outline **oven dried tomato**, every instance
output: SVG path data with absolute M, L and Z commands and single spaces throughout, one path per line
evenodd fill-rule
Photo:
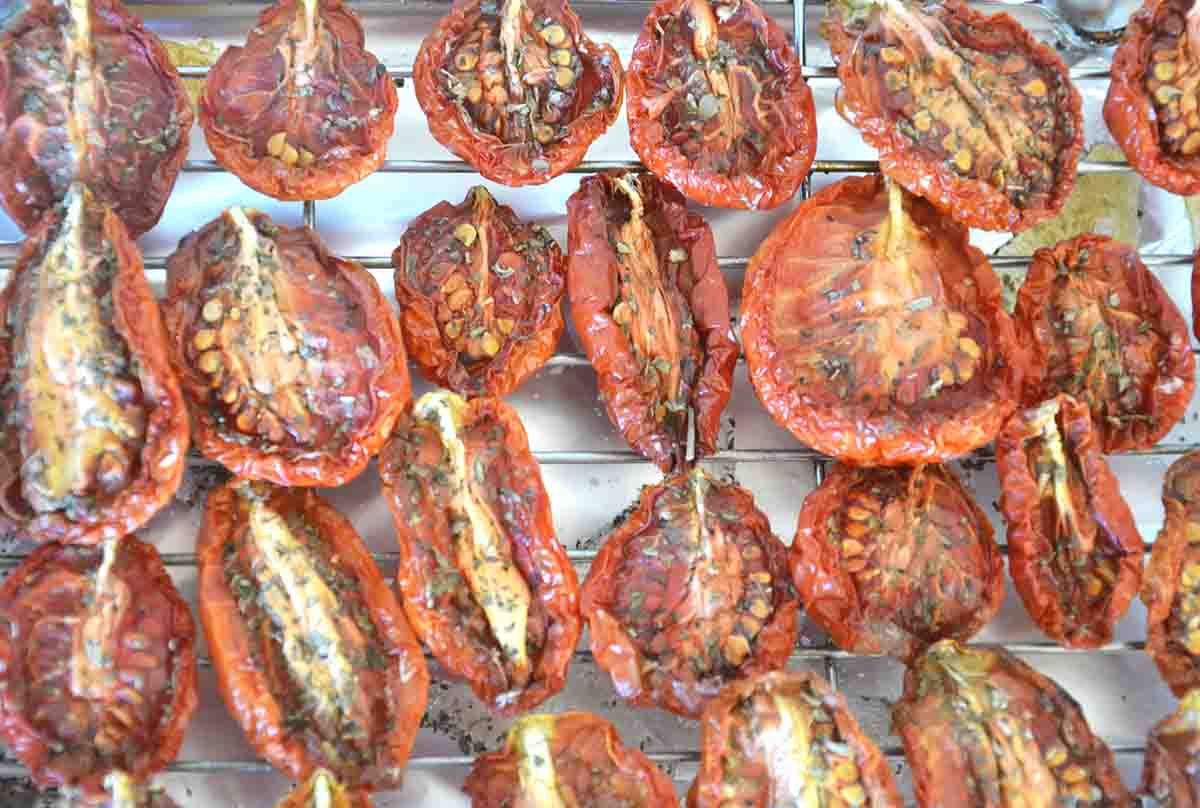
M 262 11 L 244 46 L 229 46 L 211 69 L 199 105 L 199 120 L 214 158 L 253 189 L 281 200 L 314 200 L 331 198 L 376 170 L 383 163 L 399 103 L 395 85 L 385 66 L 366 50 L 364 29 L 356 14 L 340 0 L 280 0 Z
M 901 737 L 912 772 L 917 803 L 924 808 L 1005 808 L 1022 804 L 1033 806 L 1086 805 L 1101 808 L 1128 808 L 1133 801 L 1119 777 L 1111 750 L 1090 729 L 1077 702 L 1055 682 L 1004 650 L 967 647 L 946 639 L 933 646 L 906 672 L 903 696 L 893 710 L 893 724 Z
M 429 679 L 423 655 L 401 608 L 349 520 L 309 488 L 282 488 L 236 479 L 209 494 L 198 542 L 199 608 L 222 695 L 250 744 L 269 762 L 293 778 L 305 779 L 321 768 L 331 771 L 346 788 L 371 790 L 398 788 L 425 707 Z
M 410 405 L 410 385 L 404 348 L 396 317 L 374 278 L 359 264 L 332 256 L 311 229 L 278 227 L 264 213 L 235 206 L 184 239 L 167 262 L 167 297 L 163 304 L 173 360 L 192 410 L 195 442 L 202 453 L 241 476 L 282 484 L 336 486 L 356 477 L 385 442 L 397 418 Z
M 75 184 L 59 207 L 28 236 L 0 301 L 0 410 L 6 417 L 0 423 L 0 528 L 28 540 L 93 544 L 137 530 L 172 498 L 181 481 L 188 444 L 188 417 L 179 384 L 169 364 L 162 318 L 144 272 L 140 253 L 117 215 L 94 199 L 84 186 Z
M 562 689 L 581 630 L 577 576 L 554 530 L 549 500 L 517 412 L 499 399 L 484 398 L 467 401 L 452 392 L 435 392 L 418 399 L 410 419 L 399 426 L 379 460 L 385 494 L 393 513 L 400 546 L 397 585 L 405 610 L 419 638 L 448 672 L 468 680 L 477 696 L 500 714 L 510 715 L 530 709 Z
M 688 808 L 729 808 L 733 806 L 855 806 L 863 808 L 903 808 L 892 772 L 878 747 L 864 734 L 843 697 L 815 673 L 805 672 L 772 672 L 729 684 L 706 706 L 701 717 L 701 764 L 688 798 Z
M 795 645 L 799 604 L 787 567 L 787 549 L 771 531 L 767 519 L 744 488 L 712 479 L 699 467 L 643 489 L 637 508 L 609 535 L 591 567 L 581 595 L 595 661 L 610 674 L 619 697 L 638 706 L 655 706 L 694 718 L 728 681 L 783 667 Z
M 1111 641 L 1113 630 L 1141 586 L 1144 543 L 1115 476 L 1104 459 L 1087 405 L 1062 394 L 1038 406 L 1016 412 L 996 440 L 997 471 L 1002 487 L 1000 507 L 1008 526 L 1009 565 L 1014 584 L 1034 622 L 1055 641 L 1070 647 L 1096 647 Z
M 697 455 L 715 453 L 722 412 L 730 397 L 738 347 L 731 327 L 728 291 L 718 265 L 712 231 L 699 215 L 688 211 L 682 194 L 649 174 L 615 171 L 586 178 L 567 202 L 569 235 L 568 288 L 574 325 L 598 377 L 599 387 L 610 417 L 632 447 L 667 472 L 681 467 L 687 449 L 688 409 L 695 413 Z
M 1012 322 L 1003 307 L 1000 282 L 982 253 L 969 245 L 967 229 L 937 212 L 927 201 L 912 197 L 877 175 L 844 179 L 815 194 L 776 227 L 751 260 L 745 282 L 741 333 L 751 379 L 761 401 L 776 421 L 814 449 L 855 464 L 890 465 L 938 462 L 972 450 L 991 441 L 1015 406 L 1020 380 L 1020 364 Z
M 1135 170 L 1151 183 L 1180 195 L 1200 194 L 1200 10 L 1189 0 L 1149 0 L 1128 20 L 1123 39 L 1113 55 L 1110 84 L 1103 111 L 1108 128 Z
M 1159 281 L 1148 271 L 1133 247 L 1104 236 L 1087 234 L 1036 251 L 1016 304 L 1014 316 L 1018 337 L 1030 356 L 1022 398 L 1031 407 L 1065 392 L 1090 407 L 1104 453 L 1152 447 L 1185 413 L 1195 388 L 1195 362 L 1186 321 Z
M 1050 46 L 1040 43 L 1008 14 L 982 15 L 959 0 L 923 3 L 909 0 L 836 0 L 830 3 L 822 29 L 831 46 L 842 84 L 837 107 L 860 130 L 866 142 L 878 149 L 882 172 L 968 226 L 1018 232 L 1056 216 L 1073 189 L 1084 133 L 1081 96 L 1071 83 L 1066 65 Z
M 133 536 L 106 541 L 102 548 L 52 544 L 39 548 L 0 585 L 0 733 L 39 785 L 76 788 L 92 799 L 105 797 L 108 776 L 118 772 L 143 782 L 175 758 L 197 701 L 194 650 L 195 626 L 190 610 L 169 577 L 156 550 Z
M 408 354 L 431 380 L 464 396 L 504 396 L 515 389 L 552 357 L 565 326 L 560 302 L 566 283 L 566 267 L 558 244 L 545 228 L 522 222 L 510 207 L 498 204 L 483 186 L 475 186 L 459 206 L 443 201 L 413 220 L 392 256 L 400 320 Z
M 791 199 L 804 180 L 815 156 L 817 135 L 813 98 L 787 34 L 751 0 L 659 0 L 646 18 L 630 61 L 628 113 L 632 146 L 651 171 L 698 203 L 735 208 L 772 208 Z
M 332 774 L 324 770 L 318 770 L 304 782 L 296 786 L 275 808 L 372 808 L 372 803 L 365 792 L 347 789 L 339 783 Z
M 1200 803 L 1200 777 L 1196 776 L 1200 768 L 1200 690 L 1191 690 L 1184 695 L 1176 711 L 1153 728 L 1147 742 L 1139 791 L 1144 803 L 1162 808 L 1192 808 Z
M 611 46 L 596 44 L 583 33 L 579 19 L 566 0 L 458 0 L 422 44 L 413 67 L 414 90 L 434 138 L 490 180 L 510 186 L 540 184 L 580 164 L 590 144 L 616 120 L 623 101 L 625 78 L 618 54 Z
M 988 517 L 949 468 L 939 465 L 892 468 L 861 468 L 838 463 L 804 502 L 790 556 L 795 582 L 809 617 L 827 631 L 839 647 L 859 654 L 889 653 L 907 661 L 938 639 L 968 639 L 984 627 L 998 612 L 1005 595 L 1004 563 Z
M 508 731 L 504 749 L 478 756 L 462 789 L 471 797 L 471 808 L 644 808 L 678 808 L 679 803 L 671 780 L 640 752 L 623 744 L 614 726 L 599 716 L 585 712 L 569 712 L 556 715 L 538 714 L 520 717 Z
M 7 6 L 0 32 L 0 203 L 22 230 L 31 231 L 46 212 L 59 203 L 74 182 L 85 183 L 100 201 L 114 208 L 134 238 L 151 229 L 158 221 L 186 157 L 193 112 L 183 84 L 161 42 L 118 0 L 28 0 Z

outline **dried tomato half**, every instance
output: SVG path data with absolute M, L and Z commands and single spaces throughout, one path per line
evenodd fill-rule
M 309 488 L 288 489 L 237 479 L 210 493 L 198 540 L 199 608 L 224 701 L 252 745 L 267 761 L 295 779 L 305 779 L 322 767 L 333 773 L 345 787 L 370 790 L 398 788 L 425 705 L 429 680 L 423 654 L 400 607 L 350 521 Z
M 583 589 L 583 613 L 588 622 L 592 651 L 598 664 L 609 672 L 619 697 L 638 706 L 655 706 L 694 718 L 728 681 L 783 667 L 795 645 L 799 603 L 788 572 L 786 548 L 772 532 L 766 518 L 745 489 L 713 479 L 698 467 L 643 489 L 637 508 L 609 535 L 591 567 Z
M 192 411 L 196 444 L 203 453 L 241 476 L 282 484 L 336 486 L 356 477 L 385 442 L 397 418 L 410 404 L 411 394 L 405 351 L 396 317 L 374 278 L 359 264 L 332 256 L 312 229 L 276 227 L 265 213 L 235 206 L 183 240 L 167 262 L 167 295 L 164 306 L 173 364 L 178 370 Z
M 839 647 L 859 654 L 887 653 L 908 660 L 940 638 L 967 640 L 994 618 L 1005 597 L 1004 564 L 989 519 L 951 470 L 941 465 L 891 468 L 858 467 L 835 464 L 819 487 L 805 498 L 790 555 L 792 571 L 807 615 L 827 631 Z
M 1123 39 L 1113 55 L 1110 84 L 1103 110 L 1106 124 L 1134 169 L 1151 183 L 1180 195 L 1200 194 L 1200 12 L 1190 0 L 1149 0 L 1128 20 Z
M 1008 526 L 1009 565 L 1014 584 L 1033 620 L 1051 639 L 1070 647 L 1096 647 L 1111 641 L 1114 628 L 1141 587 L 1144 543 L 1115 476 L 1104 459 L 1087 405 L 1062 394 L 1034 408 L 1017 411 L 996 440 L 997 470 L 1002 488 L 1000 507 Z
M 893 724 L 901 737 L 912 772 L 917 803 L 924 808 L 1006 808 L 1021 804 L 1033 806 L 1086 805 L 1124 808 L 1133 802 L 1121 780 L 1110 749 L 1092 733 L 1077 702 L 1055 682 L 1004 650 L 967 647 L 946 639 L 933 646 L 906 672 L 903 696 L 893 710 Z
M 411 418 L 397 429 L 379 461 L 385 494 L 392 510 L 400 546 L 397 588 L 416 635 L 449 673 L 467 679 L 478 697 L 503 716 L 527 711 L 561 689 L 581 631 L 577 575 L 554 531 L 549 499 L 517 412 L 499 399 L 484 398 L 467 401 L 450 392 L 434 392 L 416 401 Z
M 52 544 L 38 549 L 0 585 L 0 734 L 40 786 L 77 788 L 90 798 L 103 798 L 115 772 L 143 782 L 175 758 L 197 701 L 194 650 L 195 626 L 190 610 L 169 577 L 155 548 L 132 536 L 106 541 L 102 548 Z
M 330 199 L 376 170 L 383 163 L 399 103 L 395 85 L 385 66 L 366 50 L 363 26 L 353 11 L 340 0 L 280 0 L 262 11 L 244 46 L 229 46 L 211 69 L 199 103 L 199 120 L 214 158 L 254 190 L 282 200 Z
M 189 440 L 188 417 L 179 384 L 169 364 L 162 318 L 144 272 L 140 253 L 119 217 L 76 183 L 58 208 L 30 233 L 0 298 L 0 451 L 0 528 L 28 540 L 94 544 L 135 531 L 171 499 L 180 484 Z
M 0 204 L 23 230 L 31 232 L 45 213 L 65 198 L 73 182 L 85 183 L 101 202 L 113 207 L 135 238 L 157 224 L 186 156 L 193 114 L 186 91 L 162 43 L 118 0 L 27 0 L 7 6 L 0 32 Z
M 813 448 L 853 464 L 888 465 L 940 462 L 990 442 L 1016 405 L 1021 370 L 1012 322 L 1002 306 L 1001 283 L 981 252 L 968 244 L 968 230 L 879 176 L 845 178 L 814 195 L 774 229 L 750 261 L 745 282 L 741 333 L 751 379 L 760 400 L 776 421 Z
M 633 448 L 667 472 L 681 467 L 687 449 L 688 409 L 694 410 L 697 455 L 715 453 L 722 412 L 730 396 L 738 349 L 731 325 L 728 291 L 718 265 L 712 231 L 698 214 L 688 212 L 683 195 L 649 174 L 615 171 L 585 178 L 568 201 L 568 289 L 574 325 L 598 377 L 599 388 L 610 418 Z
M 707 205 L 736 208 L 772 208 L 791 199 L 804 180 L 815 156 L 817 135 L 813 98 L 787 34 L 751 0 L 659 0 L 646 18 L 630 61 L 628 113 L 632 146 L 650 170 L 694 200 Z
M 1008 14 L 985 15 L 956 0 L 925 3 L 905 0 L 838 0 L 830 3 L 822 28 L 837 62 L 841 86 L 838 109 L 879 152 L 881 170 L 911 192 L 923 196 L 965 225 L 993 230 L 1020 231 L 1056 216 L 1073 189 L 1084 133 L 1081 97 L 1070 81 L 1066 64 L 1050 46 L 1040 43 Z
M 372 804 L 366 792 L 346 789 L 332 774 L 325 770 L 317 770 L 313 775 L 297 786 L 275 808 L 372 808 Z
M 1148 271 L 1133 247 L 1101 235 L 1087 234 L 1036 251 L 1013 313 L 1018 336 L 1030 357 L 1022 398 L 1031 407 L 1064 392 L 1089 405 L 1104 453 L 1149 448 L 1161 439 L 1184 414 L 1195 389 L 1195 359 L 1191 349 L 1188 324 L 1159 281 Z
M 503 749 L 478 756 L 462 789 L 471 797 L 471 808 L 573 808 L 619 806 L 623 808 L 678 808 L 679 804 L 672 781 L 642 753 L 623 744 L 612 724 L 589 712 L 569 712 L 556 715 L 538 714 L 520 717 L 510 728 Z
M 701 764 L 688 798 L 688 808 L 728 808 L 732 806 L 853 806 L 864 808 L 901 808 L 902 804 L 892 772 L 880 750 L 862 731 L 843 697 L 818 675 L 808 672 L 769 672 L 729 684 L 705 708 L 701 717 Z
M 498 204 L 483 186 L 476 186 L 458 206 L 443 201 L 413 220 L 392 256 L 400 320 L 408 354 L 431 380 L 464 396 L 503 396 L 516 389 L 554 354 L 565 325 L 560 302 L 566 283 L 566 267 L 558 244 L 545 228 L 522 222 L 510 207 Z
M 617 53 L 611 46 L 596 44 L 583 33 L 579 19 L 566 0 L 456 0 L 452 9 L 424 40 L 413 67 L 414 90 L 434 138 L 489 180 L 511 186 L 541 184 L 579 164 L 591 143 L 617 119 L 624 95 L 624 73 Z
M 1145 803 L 1163 808 L 1189 808 L 1200 804 L 1200 779 L 1196 776 L 1200 767 L 1200 690 L 1191 690 L 1184 695 L 1176 711 L 1153 728 L 1147 742 L 1139 791 Z

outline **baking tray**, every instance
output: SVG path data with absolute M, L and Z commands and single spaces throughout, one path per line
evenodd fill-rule
M 233 203 L 257 207 L 284 224 L 312 223 L 333 251 L 362 260 L 391 296 L 393 285 L 388 257 L 409 221 L 442 198 L 457 201 L 481 178 L 432 140 L 408 79 L 421 40 L 449 6 L 441 3 L 351 2 L 365 24 L 368 46 L 386 64 L 400 86 L 400 112 L 385 168 L 333 200 L 315 204 L 284 203 L 259 195 L 214 164 L 198 128 L 193 131 L 189 159 L 159 225 L 141 240 L 151 282 L 162 292 L 162 260 L 183 236 Z M 509 398 L 524 420 L 553 504 L 554 524 L 582 578 L 614 519 L 634 501 L 641 487 L 660 478 L 655 468 L 631 453 L 603 414 L 591 369 L 570 332 L 547 367 Z M 1032 625 L 1011 587 L 1003 610 L 976 640 L 1006 646 L 1063 685 L 1081 704 L 1092 726 L 1113 748 L 1127 785 L 1137 785 L 1147 730 L 1176 704 L 1144 651 L 1144 610 L 1137 601 L 1118 627 L 1114 644 L 1094 652 L 1069 651 L 1053 645 Z M 704 462 L 713 472 L 748 487 L 784 542 L 790 543 L 803 496 L 822 478 L 826 462 L 773 423 L 753 394 L 742 362 L 722 425 L 719 454 Z M 200 706 L 178 758 L 158 780 L 183 808 L 258 808 L 273 805 L 290 784 L 254 755 L 225 709 L 201 640 Z M 466 808 L 459 787 L 475 755 L 497 746 L 508 724 L 482 709 L 464 685 L 447 680 L 434 664 L 431 696 L 402 791 L 375 796 L 378 808 Z M 563 692 L 542 705 L 544 710 L 589 709 L 614 721 L 626 742 L 639 747 L 671 774 L 683 795 L 696 769 L 697 724 L 657 711 L 622 705 L 583 642 Z M 850 173 L 872 170 L 874 154 L 833 109 L 837 83 L 818 27 L 824 10 L 819 2 L 759 0 L 770 15 L 796 38 L 818 106 L 819 148 L 805 194 Z M 847 694 L 853 712 L 889 757 L 910 805 L 912 784 L 888 715 L 900 692 L 903 667 L 893 660 L 839 652 L 819 629 L 804 620 L 790 668 L 818 670 Z M 1182 200 L 1138 181 L 1138 248 L 1190 321 L 1191 230 Z M 141 534 L 159 547 L 182 594 L 195 603 L 194 543 L 206 493 L 220 478 L 220 470 L 194 456 L 179 495 Z M 513 189 L 486 182 L 496 197 L 525 217 L 545 225 L 565 245 L 565 202 L 582 175 L 607 167 L 636 165 L 623 116 L 591 149 L 583 166 L 540 187 Z M 1160 486 L 1164 470 L 1178 455 L 1200 445 L 1200 414 L 1194 401 L 1185 418 L 1155 449 L 1110 458 L 1146 542 L 1152 541 L 1161 524 Z M 181 2 L 131 5 L 162 38 L 188 44 L 204 36 L 220 49 L 243 41 L 263 2 Z M 739 299 L 746 259 L 792 204 L 768 213 L 706 209 L 735 307 Z M 356 481 L 327 495 L 355 524 L 389 577 L 396 571 L 392 524 L 373 467 Z M 591 38 L 612 43 L 627 61 L 649 3 L 642 0 L 573 3 Z M 1065 50 L 1085 100 L 1087 144 L 1111 142 L 1100 115 L 1111 51 Z M 985 448 L 954 465 L 1004 536 L 996 504 L 998 487 L 990 452 Z M 0 759 L 0 808 L 51 805 L 29 788 L 22 766 L 6 755 Z M 1062 42 L 1063 34 L 1036 8 L 1020 7 L 1017 15 L 1040 39 Z M 0 212 L 0 273 L 10 268 L 21 233 Z M 1026 259 L 996 259 L 997 271 L 1018 282 Z M 24 548 L 0 545 L 0 567 L 11 568 L 24 556 Z M 990 253 L 1007 236 L 975 232 L 972 241 Z M 1129 171 L 1127 166 L 1084 161 L 1081 172 Z M 203 78 L 203 67 L 182 69 L 185 76 Z M 980 10 L 996 11 L 1000 3 L 978 3 Z M 417 394 L 429 386 L 416 379 Z

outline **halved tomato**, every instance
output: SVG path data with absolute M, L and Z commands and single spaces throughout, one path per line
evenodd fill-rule
M 1147 741 L 1139 793 L 1145 802 L 1163 808 L 1187 808 L 1200 804 L 1200 779 L 1196 778 L 1200 766 L 1200 690 L 1191 690 L 1183 696 L 1175 712 L 1154 726 Z

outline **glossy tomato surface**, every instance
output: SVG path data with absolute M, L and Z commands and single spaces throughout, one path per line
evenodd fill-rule
M 332 256 L 310 228 L 276 227 L 267 215 L 251 209 L 234 207 L 182 240 L 167 262 L 167 297 L 164 304 L 172 361 L 180 375 L 193 417 L 195 442 L 202 453 L 241 476 L 282 484 L 336 486 L 356 477 L 385 442 L 396 420 L 410 404 L 411 392 L 404 347 L 395 315 L 374 278 L 359 264 Z
M 434 138 L 489 180 L 511 186 L 541 184 L 579 164 L 591 143 L 617 119 L 624 96 L 624 71 L 613 47 L 595 43 L 583 32 L 579 18 L 565 0 L 457 0 L 423 42 L 412 69 L 415 92 Z
M 838 463 L 830 469 L 820 486 L 806 497 L 789 555 L 795 582 L 808 616 L 826 630 L 840 648 L 862 654 L 891 654 L 906 661 L 940 638 L 969 639 L 995 616 L 1005 596 L 1004 563 L 987 516 L 952 471 L 941 465 L 892 468 L 859 468 Z
M 52 0 L 26 0 L 6 5 L 0 30 L 0 204 L 23 230 L 31 233 L 44 214 L 64 199 L 72 183 L 82 182 L 105 204 L 112 206 L 135 238 L 157 224 L 186 156 L 193 114 L 185 89 L 161 42 L 118 0 L 90 0 L 66 3 Z
M 25 540 L 95 544 L 137 530 L 170 500 L 179 486 L 189 441 L 187 413 L 180 388 L 167 356 L 165 331 L 159 309 L 143 271 L 142 257 L 120 219 L 80 185 L 74 185 L 59 209 L 47 216 L 26 240 L 0 298 L 0 410 L 6 417 L 0 428 L 0 529 Z
M 174 760 L 197 702 L 194 647 L 195 625 L 187 604 L 175 588 L 154 548 L 133 536 L 107 541 L 102 549 L 53 544 L 38 548 L 0 587 L 0 735 L 41 787 L 73 787 L 92 800 L 105 798 L 107 776 L 118 771 L 142 782 Z
M 615 729 L 608 721 L 588 712 L 569 712 L 556 715 L 528 715 L 517 720 L 509 731 L 503 749 L 477 757 L 464 786 L 474 808 L 679 808 L 672 781 L 640 752 L 623 744 Z
M 210 493 L 198 541 L 199 609 L 224 702 L 257 753 L 290 777 L 303 780 L 322 767 L 349 789 L 397 789 L 425 707 L 429 679 L 423 655 L 401 608 L 349 520 L 309 489 L 288 489 L 237 479 Z
M 566 286 L 566 265 L 557 242 L 545 228 L 521 221 L 510 207 L 498 203 L 483 186 L 475 186 L 458 206 L 443 201 L 413 220 L 392 256 L 401 326 L 408 354 L 430 380 L 463 396 L 503 396 L 515 390 L 553 355 L 565 326 L 560 301 Z
M 1200 690 L 1192 690 L 1185 694 L 1175 712 L 1154 726 L 1149 735 L 1145 752 L 1139 795 L 1145 800 L 1154 800 L 1151 804 L 1165 808 L 1189 808 L 1200 804 Z
M 1014 317 L 1020 342 L 1030 357 L 1023 395 L 1025 406 L 1033 406 L 1064 392 L 1085 403 L 1092 412 L 1102 449 L 1105 453 L 1150 448 L 1161 439 L 1184 414 L 1195 389 L 1195 358 L 1192 352 L 1187 322 L 1160 282 L 1146 268 L 1133 247 L 1100 235 L 1086 234 L 1036 252 L 1018 297 Z
M 598 377 L 598 386 L 611 420 L 632 447 L 666 472 L 681 468 L 687 451 L 688 409 L 694 411 L 697 455 L 715 453 L 722 412 L 730 397 L 738 347 L 731 326 L 728 292 L 718 264 L 712 231 L 698 214 L 688 212 L 683 195 L 649 174 L 615 171 L 586 178 L 568 201 L 568 289 L 574 326 Z
M 903 743 L 906 757 L 912 769 L 917 803 L 924 808 L 1011 808 L 1016 805 L 1038 806 L 1083 805 L 1099 808 L 1128 808 L 1134 804 L 1120 777 L 1111 751 L 1090 729 L 1077 702 L 1056 683 L 1002 649 L 966 647 L 948 639 L 933 646 L 906 672 L 903 696 L 893 709 L 893 724 Z
M 1110 642 L 1116 625 L 1141 587 L 1144 543 L 1116 478 L 1105 461 L 1087 405 L 1061 394 L 1036 407 L 1017 411 L 996 440 L 997 471 L 1002 488 L 1000 507 L 1008 527 L 1009 567 L 1015 586 L 1034 622 L 1055 641 L 1070 647 L 1096 647 Z
M 799 59 L 789 43 L 789 36 L 751 0 L 659 0 L 646 18 L 630 61 L 628 110 L 632 146 L 651 171 L 698 203 L 731 208 L 772 208 L 791 199 L 804 180 L 815 156 L 817 135 L 812 94 L 803 77 Z
M 591 647 L 597 663 L 608 671 L 619 697 L 638 706 L 656 706 L 693 719 L 728 681 L 783 667 L 796 643 L 798 601 L 787 568 L 787 552 L 746 489 L 712 479 L 699 467 L 644 488 L 637 506 L 606 539 L 590 570 L 583 589 L 583 612 L 589 627 Z
M 968 244 L 968 231 L 878 175 L 844 179 L 815 194 L 772 231 L 750 262 L 745 282 L 741 334 L 751 380 L 761 401 L 777 422 L 814 449 L 851 463 L 889 465 L 938 462 L 967 452 L 991 441 L 1015 406 L 1021 370 L 1012 323 L 1002 304 L 1000 282 L 982 253 Z
M 528 710 L 562 689 L 580 634 L 579 589 L 575 571 L 554 531 L 549 499 L 517 412 L 499 399 L 464 400 L 451 392 L 436 392 L 417 400 L 411 417 L 400 424 L 379 460 L 385 495 L 393 513 L 400 547 L 397 586 L 405 609 L 419 638 L 449 673 L 467 679 L 477 696 L 499 714 L 509 715 Z
M 199 102 L 199 119 L 214 158 L 253 189 L 281 200 L 329 199 L 376 170 L 383 163 L 399 103 L 395 83 L 385 68 L 365 47 L 364 28 L 353 11 L 339 0 L 280 0 L 262 11 L 244 46 L 229 46 L 211 69 Z

